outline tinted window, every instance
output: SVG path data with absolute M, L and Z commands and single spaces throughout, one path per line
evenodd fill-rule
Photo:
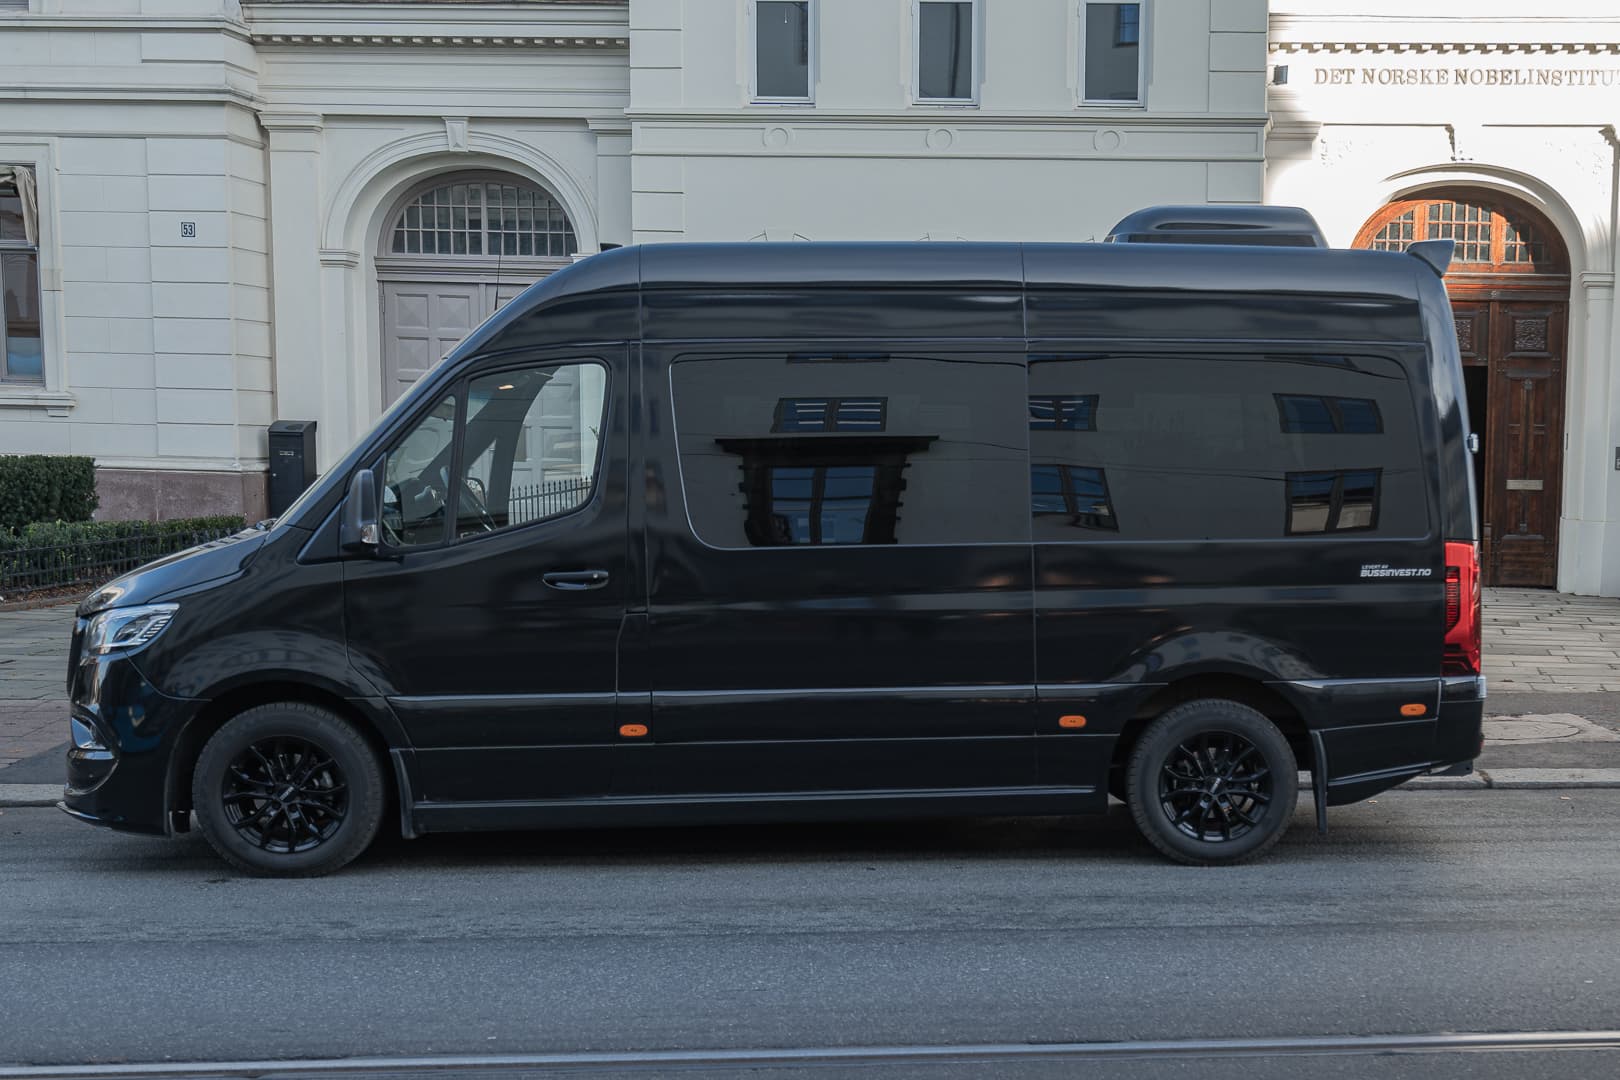
M 809 98 L 809 0 L 758 0 L 756 11 L 756 91 L 760 98 Z
M 1138 539 L 1150 540 L 1263 539 L 1315 533 L 1366 531 L 1384 535 L 1421 536 L 1428 530 L 1426 485 L 1409 385 L 1399 364 L 1386 358 L 1341 356 L 1101 356 L 1036 357 L 1030 367 L 1031 510 L 1037 540 Z
M 593 488 L 605 399 L 606 369 L 595 363 L 569 363 L 502 372 L 472 379 L 468 385 L 468 415 L 462 455 L 462 482 L 457 488 L 456 536 L 465 538 L 565 513 L 587 503 Z
M 815 359 L 763 356 L 682 360 L 673 365 L 671 379 L 683 485 L 692 526 L 703 541 L 719 547 L 1007 542 L 1028 540 L 1026 383 L 1022 359 L 877 356 Z
M 383 471 L 384 480 L 380 518 L 384 543 L 397 547 L 438 544 L 445 540 L 445 513 L 449 488 L 453 438 L 457 407 L 454 395 L 444 398 L 408 432 L 388 454 Z

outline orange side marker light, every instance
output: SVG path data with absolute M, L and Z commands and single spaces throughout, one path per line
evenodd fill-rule
M 1420 703 L 1403 704 L 1400 709 L 1400 715 L 1407 717 L 1420 717 L 1426 714 L 1427 709 L 1425 705 Z
M 1059 726 L 1066 729 L 1080 729 L 1086 726 L 1086 717 L 1082 715 L 1066 715 L 1059 718 Z
M 621 725 L 619 729 L 619 735 L 626 737 L 642 737 L 648 735 L 648 726 L 641 724 L 632 723 Z

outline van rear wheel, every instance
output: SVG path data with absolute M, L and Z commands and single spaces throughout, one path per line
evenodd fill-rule
M 1132 753 L 1126 772 L 1127 801 L 1138 828 L 1150 843 L 1169 858 L 1190 865 L 1225 865 L 1257 857 L 1276 843 L 1288 826 L 1298 798 L 1297 763 L 1288 742 L 1275 725 L 1258 711 L 1233 701 L 1208 699 L 1186 702 L 1164 713 L 1144 731 Z
M 311 876 L 332 872 L 356 858 L 371 842 L 379 829 L 386 797 L 381 769 L 375 752 L 353 725 L 327 709 L 304 703 L 278 703 L 251 708 L 228 721 L 205 744 L 194 771 L 192 797 L 200 831 L 220 856 L 239 869 L 258 875 Z

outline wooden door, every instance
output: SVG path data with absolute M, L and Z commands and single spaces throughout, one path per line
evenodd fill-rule
M 490 314 L 483 306 L 483 286 L 478 283 L 423 283 L 390 281 L 383 284 L 384 357 L 383 406 L 391 404 Z
M 1487 456 L 1484 501 L 1486 585 L 1551 587 L 1555 584 L 1563 436 L 1564 362 L 1567 304 L 1536 301 L 1493 301 L 1480 329 L 1489 331 L 1488 418 L 1483 450 Z M 1460 331 L 1466 310 L 1486 305 L 1457 304 Z

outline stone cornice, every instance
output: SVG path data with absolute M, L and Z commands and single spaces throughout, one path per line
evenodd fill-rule
M 244 13 L 254 42 L 261 46 L 373 48 L 429 47 L 482 49 L 495 48 L 627 50 L 629 37 L 628 10 L 624 4 L 496 3 L 291 3 L 244 3 Z
M 453 34 L 299 33 L 266 33 L 254 31 L 253 42 L 260 46 L 418 47 L 463 48 L 518 48 L 623 50 L 628 48 L 628 37 L 594 36 L 588 37 L 518 34 Z
M 1365 53 L 1475 55 L 1620 55 L 1620 42 L 1545 43 L 1478 42 L 1472 43 L 1432 42 L 1308 41 L 1273 41 L 1267 46 L 1272 54 L 1317 53 Z

